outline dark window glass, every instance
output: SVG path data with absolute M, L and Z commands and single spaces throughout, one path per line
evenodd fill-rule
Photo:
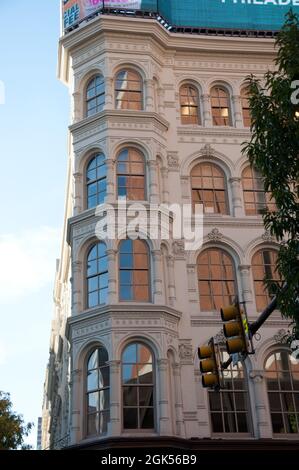
M 120 301 L 125 301 L 150 302 L 150 290 L 149 267 L 149 256 L 148 247 L 145 241 L 141 240 L 124 240 L 120 242 L 119 255 L 119 289 Z
M 263 180 L 260 174 L 254 169 L 250 167 L 246 167 L 242 173 L 242 181 L 245 210 L 246 215 L 256 215 L 260 214 L 262 210 L 267 208 L 270 211 L 276 211 L 276 205 L 274 201 L 270 197 L 269 193 L 265 193 Z
M 110 419 L 110 392 L 108 354 L 105 348 L 101 347 L 95 350 L 90 356 L 87 365 L 87 381 L 86 385 L 87 391 L 87 432 L 88 436 L 95 435 L 100 435 L 107 432 L 107 426 Z
M 92 247 L 89 252 L 87 259 L 87 304 L 88 308 L 107 303 L 108 287 L 108 263 L 106 251 L 106 246 L 103 242 L 99 242 Z
M 200 307 L 202 311 L 211 311 L 218 310 L 224 305 L 228 305 L 232 303 L 237 293 L 236 278 L 233 260 L 229 254 L 222 250 L 217 248 L 205 249 L 198 257 L 197 262 L 197 267 L 200 302 Z
M 212 433 L 249 433 L 249 416 L 247 411 L 249 407 L 248 400 L 248 394 L 246 384 L 244 378 L 244 372 L 240 362 L 234 366 L 231 364 L 224 372 L 224 388 L 219 391 L 209 391 L 209 406 L 211 415 Z M 228 357 L 226 352 L 222 351 L 221 353 L 223 362 L 227 361 Z
M 104 202 L 106 195 L 106 178 L 107 172 L 105 156 L 101 153 L 94 156 L 90 161 L 87 167 L 86 172 L 87 201 L 87 209 L 92 208 Z
M 154 422 L 154 387 L 153 364 L 153 357 L 151 351 L 144 345 L 140 343 L 134 343 L 127 346 L 122 355 L 122 383 L 123 405 L 123 423 L 124 429 L 153 429 L 155 425 Z
M 104 77 L 100 75 L 97 75 L 90 80 L 87 86 L 86 93 L 86 116 L 88 117 L 97 113 L 103 110 L 105 102 L 105 84 Z
M 299 433 L 299 402 L 298 398 L 297 387 L 299 372 L 299 361 L 293 357 L 285 350 L 281 350 L 270 355 L 266 361 L 265 366 L 268 394 L 273 433 L 278 434 L 295 434 Z
M 193 207 L 196 204 L 203 204 L 204 213 L 211 213 L 228 214 L 228 210 L 225 180 L 225 176 L 222 170 L 216 165 L 208 163 L 200 163 L 193 168 L 191 174 L 192 199 Z
M 271 293 L 271 288 L 268 288 L 264 283 L 265 279 L 272 281 L 279 281 L 279 275 L 275 269 L 277 258 L 277 252 L 274 250 L 268 250 L 264 249 L 259 251 L 253 256 L 252 261 L 252 271 L 255 291 L 256 305 L 258 311 L 262 311 L 269 303 L 273 297 L 273 293 Z

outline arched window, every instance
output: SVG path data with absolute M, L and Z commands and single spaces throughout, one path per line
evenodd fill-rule
M 88 254 L 87 261 L 87 303 L 88 309 L 102 304 L 107 304 L 108 284 L 108 263 L 106 251 L 106 246 L 103 242 L 99 242 L 93 245 Z
M 248 87 L 246 87 L 241 90 L 241 102 L 243 119 L 243 123 L 244 127 L 250 127 L 251 125 L 251 116 L 249 100 L 249 91 Z
M 146 200 L 145 175 L 145 165 L 144 158 L 141 152 L 134 148 L 127 148 L 122 150 L 117 159 L 117 179 L 118 197 L 125 196 L 129 200 Z
M 186 84 L 180 87 L 180 98 L 181 120 L 182 124 L 200 124 L 199 103 L 199 98 L 198 91 L 194 85 Z
M 213 125 L 218 126 L 230 126 L 231 124 L 230 96 L 227 90 L 219 86 L 214 86 L 211 90 L 211 103 L 212 113 Z
M 91 79 L 88 83 L 86 90 L 86 116 L 88 117 L 97 113 L 103 110 L 105 102 L 105 83 L 103 75 L 97 75 Z
M 120 242 L 119 253 L 119 271 L 120 269 L 119 291 L 120 301 L 150 302 L 150 283 L 149 260 L 149 253 L 148 246 L 144 240 L 132 240 L 128 239 Z
M 191 170 L 192 200 L 194 206 L 197 203 L 203 203 L 204 213 L 211 213 L 228 214 L 228 208 L 226 192 L 225 176 L 223 171 L 217 166 L 211 163 L 200 163 Z
M 268 288 L 264 282 L 266 278 L 269 281 L 279 281 L 279 276 L 275 269 L 277 257 L 277 251 L 268 249 L 263 249 L 255 253 L 252 259 L 252 269 L 254 284 L 256 303 L 256 307 L 258 311 L 262 311 L 269 303 L 273 297 L 274 294 L 271 292 L 271 288 Z
M 87 365 L 87 378 L 86 382 L 87 398 L 87 435 L 90 436 L 103 434 L 107 432 L 107 425 L 110 419 L 110 404 L 109 389 L 110 385 L 109 380 L 109 375 L 108 354 L 105 348 L 100 347 L 93 351 L 88 360 Z
M 122 70 L 117 74 L 115 82 L 115 89 L 116 109 L 121 110 L 143 110 L 143 86 L 142 79 L 139 73 L 133 70 Z
M 200 253 L 197 260 L 197 265 L 198 281 L 200 301 L 200 307 L 202 311 L 211 311 L 218 310 L 223 306 L 228 305 L 232 303 L 237 293 L 236 277 L 235 272 L 233 259 L 228 253 L 221 249 L 217 248 L 209 248 Z
M 92 157 L 87 167 L 86 172 L 87 203 L 87 208 L 94 208 L 99 204 L 103 203 L 106 195 L 106 180 L 107 172 L 105 156 L 101 152 Z
M 260 174 L 255 169 L 248 166 L 243 170 L 242 175 L 243 197 L 244 197 L 245 211 L 246 215 L 256 215 L 261 213 L 261 210 L 267 208 L 271 211 L 275 211 L 276 207 L 275 203 L 270 197 L 269 193 L 265 193 L 264 188 L 263 180 Z
M 244 370 L 240 361 L 235 365 L 231 364 L 223 372 L 223 388 L 218 391 L 209 391 L 209 406 L 213 433 L 249 433 L 250 426 L 248 410 L 250 409 L 247 389 L 244 374 Z M 229 357 L 226 351 L 221 351 L 222 362 L 227 361 Z
M 266 377 L 269 403 L 273 433 L 278 434 L 299 433 L 299 361 L 290 355 L 287 350 L 283 350 L 272 353 L 265 362 L 265 373 Z
M 122 385 L 123 407 L 123 429 L 154 429 L 155 425 L 154 412 L 155 403 L 154 392 L 154 364 L 153 355 L 148 347 L 141 343 L 132 343 L 125 348 L 122 355 Z

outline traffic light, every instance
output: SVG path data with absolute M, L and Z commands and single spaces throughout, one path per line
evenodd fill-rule
M 248 338 L 247 340 L 248 327 L 246 317 L 240 307 L 238 300 L 236 300 L 233 304 L 227 307 L 221 308 L 221 317 L 223 322 L 225 322 L 223 326 L 223 330 L 224 334 L 227 339 L 226 346 L 228 354 L 242 353 L 247 354 L 248 352 Z
M 205 345 L 198 348 L 198 356 L 200 360 L 200 370 L 202 374 L 202 383 L 203 387 L 208 388 L 220 388 L 220 381 L 218 365 L 215 349 L 214 340 L 212 337 L 209 341 L 208 345 Z

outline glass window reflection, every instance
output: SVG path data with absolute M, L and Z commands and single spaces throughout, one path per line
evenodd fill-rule
M 103 304 L 107 303 L 108 287 L 108 261 L 106 251 L 106 246 L 103 242 L 99 242 L 92 247 L 89 252 L 87 259 L 87 307 L 90 308 Z
M 91 354 L 87 363 L 87 433 L 89 436 L 102 434 L 107 432 L 107 426 L 110 419 L 110 401 L 109 376 L 108 354 L 105 348 L 99 347 Z
M 124 429 L 154 429 L 154 388 L 153 365 L 153 357 L 149 348 L 141 343 L 132 343 L 125 348 L 122 357 L 122 374 L 123 406 L 123 425 Z

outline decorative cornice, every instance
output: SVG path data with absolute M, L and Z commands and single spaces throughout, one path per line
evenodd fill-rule
M 271 231 L 265 231 L 263 235 L 262 234 L 262 239 L 266 242 L 273 242 L 275 241 L 275 237 L 272 236 L 270 232 Z
M 212 241 L 218 241 L 222 239 L 223 238 L 223 234 L 216 228 L 215 228 L 209 233 L 208 234 L 208 239 Z

